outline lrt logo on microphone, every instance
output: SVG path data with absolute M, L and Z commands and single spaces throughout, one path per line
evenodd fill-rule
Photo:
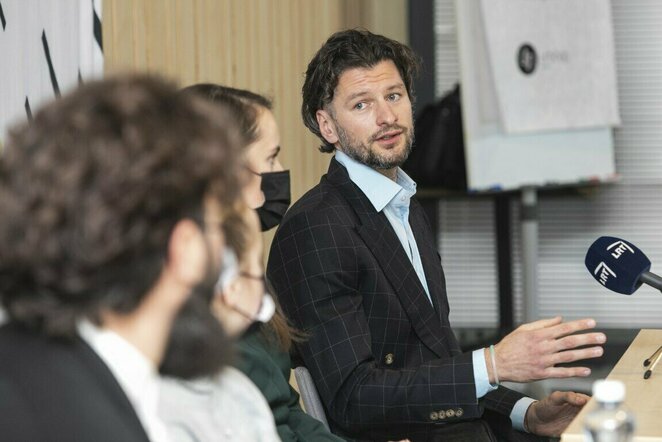
M 603 262 L 600 262 L 594 271 L 594 275 L 597 275 L 599 271 L 600 273 L 599 278 L 599 282 L 605 286 L 610 274 L 611 275 L 615 278 L 618 276 Z
M 607 250 L 612 250 L 610 249 L 614 248 L 613 252 L 611 254 L 614 258 L 618 259 L 625 251 L 629 251 L 633 254 L 635 253 L 633 249 L 623 241 L 617 241 L 607 247 Z

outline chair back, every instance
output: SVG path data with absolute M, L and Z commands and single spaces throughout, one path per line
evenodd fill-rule
M 325 427 L 329 430 L 329 427 L 324 408 L 311 375 L 307 368 L 303 366 L 294 368 L 295 377 L 304 407 L 306 413 L 323 423 Z

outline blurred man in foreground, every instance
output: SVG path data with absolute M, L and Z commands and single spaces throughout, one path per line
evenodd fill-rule
M 0 298 L 9 320 L 0 330 L 0 439 L 15 441 L 93 440 L 98 441 L 168 441 L 167 433 L 157 415 L 157 370 L 170 375 L 192 377 L 215 373 L 227 357 L 227 339 L 209 307 L 220 268 L 220 254 L 224 246 L 223 220 L 237 203 L 241 168 L 232 116 L 191 97 L 179 94 L 174 86 L 152 77 L 131 76 L 90 83 L 40 110 L 31 124 L 13 130 L 0 161 Z

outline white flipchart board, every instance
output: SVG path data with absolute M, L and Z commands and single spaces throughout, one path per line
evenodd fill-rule
M 609 0 L 456 0 L 465 147 L 469 190 L 501 190 L 613 180 L 615 176 L 613 127 L 620 123 L 618 107 L 611 8 Z

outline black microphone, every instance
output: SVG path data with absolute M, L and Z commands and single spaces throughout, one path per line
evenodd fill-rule
M 631 243 L 619 238 L 603 236 L 597 239 L 588 249 L 585 260 L 586 268 L 597 281 L 607 288 L 618 293 L 629 295 L 635 292 L 643 283 L 662 291 L 662 277 L 650 272 L 651 262 L 642 251 Z

